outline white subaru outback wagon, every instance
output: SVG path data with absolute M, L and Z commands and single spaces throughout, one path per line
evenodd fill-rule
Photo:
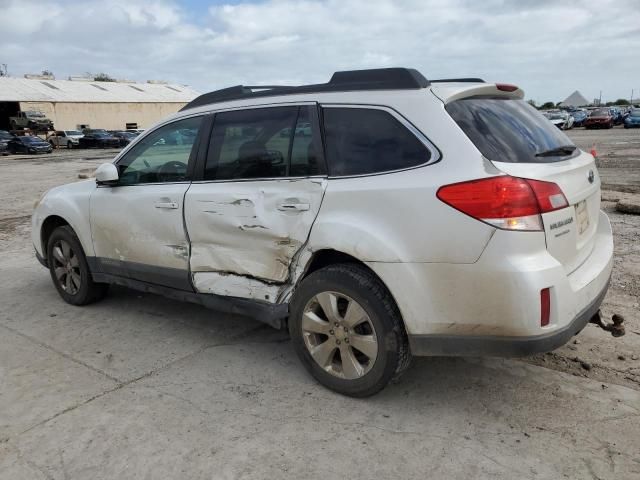
M 600 208 L 600 181 L 592 155 L 579 150 L 563 133 L 523 100 L 523 91 L 516 86 L 473 79 L 428 80 L 415 69 L 395 68 L 334 73 L 329 83 L 294 87 L 233 87 L 202 95 L 136 139 L 110 163 L 99 166 L 95 179 L 54 188 L 41 197 L 33 215 L 33 240 L 39 261 L 49 268 L 54 285 L 64 300 L 78 306 L 101 299 L 111 283 L 197 303 L 219 310 L 250 315 L 277 328 L 288 327 L 293 345 L 304 366 L 321 384 L 346 395 L 373 395 L 407 367 L 412 355 L 472 355 L 517 356 L 555 349 L 580 331 L 597 312 L 607 290 L 612 267 L 613 243 L 610 222 Z

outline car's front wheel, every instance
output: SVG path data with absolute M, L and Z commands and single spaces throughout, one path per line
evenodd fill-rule
M 72 228 L 68 226 L 62 226 L 55 229 L 47 241 L 47 258 L 52 280 L 61 297 L 68 303 L 75 305 L 85 305 L 102 299 L 108 290 L 108 285 L 94 282 L 92 278 L 86 258 L 79 240 Z
M 357 397 L 366 397 L 376 393 L 407 368 L 411 358 L 406 334 L 400 313 L 388 290 L 372 272 L 356 264 L 340 264 L 326 267 L 314 272 L 304 279 L 296 290 L 290 306 L 289 327 L 292 342 L 299 358 L 313 377 L 326 387 L 342 394 Z

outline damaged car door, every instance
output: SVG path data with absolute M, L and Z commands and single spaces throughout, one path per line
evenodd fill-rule
M 289 279 L 292 262 L 306 241 L 321 204 L 326 184 L 326 173 L 316 104 L 253 108 L 216 113 L 206 159 L 200 173 L 201 179 L 193 182 L 185 198 L 185 220 L 191 244 L 190 268 L 194 286 L 198 292 L 275 302 Z
M 164 125 L 151 132 L 139 141 L 116 162 L 120 179 L 116 184 L 100 186 L 93 193 L 90 200 L 91 229 L 95 253 L 96 271 L 185 290 L 192 290 L 189 275 L 189 246 L 183 220 L 183 200 L 190 183 L 190 166 L 195 160 L 195 144 L 203 117 L 195 116 Z

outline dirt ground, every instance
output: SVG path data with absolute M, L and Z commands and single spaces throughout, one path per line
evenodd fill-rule
M 585 151 L 595 144 L 603 187 L 603 207 L 612 221 L 615 237 L 615 264 L 611 286 L 602 308 L 604 319 L 616 313 L 625 316 L 627 335 L 617 339 L 591 324 L 568 344 L 554 352 L 521 360 L 432 358 L 418 359 L 404 377 L 370 400 L 354 400 L 335 395 L 314 383 L 298 364 L 285 335 L 250 319 L 230 316 L 117 287 L 102 303 L 79 309 L 61 302 L 45 270 L 34 260 L 29 232 L 31 209 L 40 195 L 53 186 L 78 180 L 117 153 L 110 150 L 59 150 L 50 155 L 0 157 L 0 422 L 0 479 L 135 478 L 386 478 L 511 479 L 515 478 L 624 479 L 640 478 L 640 245 L 640 216 L 617 213 L 614 206 L 619 197 L 640 192 L 640 130 L 615 129 L 603 131 L 572 130 L 568 135 Z

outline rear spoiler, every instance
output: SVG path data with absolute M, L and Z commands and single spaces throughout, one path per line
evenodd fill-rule
M 524 99 L 524 91 L 515 85 L 500 83 L 448 83 L 436 84 L 432 83 L 431 88 L 432 92 L 445 104 L 468 97 L 485 96 L 500 97 L 516 99 Z

